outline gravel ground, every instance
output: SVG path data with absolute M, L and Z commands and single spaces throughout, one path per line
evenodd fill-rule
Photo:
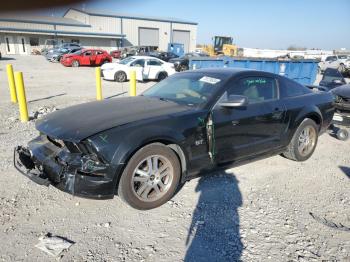
M 12 63 L 15 69 L 23 72 L 30 112 L 35 112 L 42 106 L 61 109 L 70 105 L 95 100 L 94 68 L 68 68 L 47 62 L 40 56 L 13 56 L 11 60 L 0 60 L 0 246 L 0 261 L 49 261 L 54 259 L 35 247 L 39 236 L 49 233 L 67 238 L 76 243 L 62 255 L 61 261 L 274 261 L 350 261 L 350 142 L 341 142 L 329 134 L 322 135 L 314 155 L 307 162 L 297 163 L 277 156 L 240 167 L 213 174 L 188 182 L 171 201 L 159 208 L 149 211 L 138 211 L 129 207 L 117 198 L 103 201 L 82 199 L 64 193 L 52 187 L 44 187 L 37 185 L 18 173 L 12 166 L 12 150 L 15 145 L 24 144 L 37 135 L 33 121 L 22 123 L 18 120 L 18 106 L 10 104 L 6 76 L 6 63 Z M 103 97 L 127 95 L 128 83 L 124 85 L 103 81 Z M 151 86 L 154 82 L 138 83 L 138 92 Z

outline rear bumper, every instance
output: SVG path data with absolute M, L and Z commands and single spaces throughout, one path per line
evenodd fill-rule
M 105 169 L 101 169 L 94 173 L 88 173 L 80 172 L 79 166 L 82 162 L 81 154 L 70 153 L 64 149 L 59 148 L 54 145 L 43 136 L 39 137 L 31 141 L 28 148 L 19 146 L 14 149 L 14 166 L 18 171 L 39 185 L 43 185 L 47 186 L 51 185 L 63 191 L 76 196 L 97 199 L 109 199 L 114 197 L 115 189 L 115 184 L 112 179 L 107 176 L 108 165 Z

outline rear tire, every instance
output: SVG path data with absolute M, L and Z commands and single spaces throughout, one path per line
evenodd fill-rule
M 158 81 L 161 81 L 168 77 L 168 74 L 165 72 L 160 72 L 158 76 Z
M 79 67 L 80 65 L 78 60 L 74 60 L 73 62 L 72 60 L 72 67 Z
M 125 72 L 121 71 L 119 71 L 115 73 L 115 81 L 120 82 L 125 82 L 127 80 L 127 76 Z
M 174 194 L 179 184 L 181 171 L 180 163 L 178 158 L 172 149 L 160 144 L 151 144 L 142 148 L 132 156 L 121 176 L 118 187 L 118 194 L 121 198 L 121 199 L 134 208 L 141 210 L 145 210 L 155 208 L 167 202 Z
M 306 117 L 302 122 L 297 129 L 292 138 L 286 150 L 282 155 L 289 159 L 296 161 L 304 161 L 311 157 L 316 147 L 318 139 L 318 127 L 316 123 L 312 120 Z

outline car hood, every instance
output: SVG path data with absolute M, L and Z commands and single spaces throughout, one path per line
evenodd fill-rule
M 105 130 L 133 122 L 146 119 L 163 116 L 168 116 L 172 114 L 191 110 L 191 107 L 168 101 L 163 101 L 157 98 L 153 98 L 140 96 L 130 97 L 104 100 L 86 103 L 70 107 L 60 110 L 54 112 L 37 121 L 36 126 L 38 131 L 54 138 L 66 141 L 77 142 Z
M 129 66 L 117 63 L 106 63 L 101 66 L 101 70 L 109 70 L 119 68 L 126 68 Z
M 350 98 L 350 84 L 346 84 L 348 85 L 344 85 L 334 88 L 332 91 L 332 93 L 338 96 L 344 97 L 346 98 Z

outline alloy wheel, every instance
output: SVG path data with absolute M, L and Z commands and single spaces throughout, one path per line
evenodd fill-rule
M 299 136 L 298 143 L 298 149 L 299 153 L 303 156 L 306 156 L 311 153 L 314 148 L 316 141 L 317 136 L 316 131 L 313 126 L 306 126 L 302 131 Z
M 163 197 L 169 189 L 173 181 L 174 175 L 174 170 L 171 164 L 170 160 L 163 156 L 157 155 L 151 155 L 139 162 L 139 163 L 133 173 L 132 180 L 131 180 L 133 192 L 137 198 L 141 200 L 146 202 L 155 201 Z

